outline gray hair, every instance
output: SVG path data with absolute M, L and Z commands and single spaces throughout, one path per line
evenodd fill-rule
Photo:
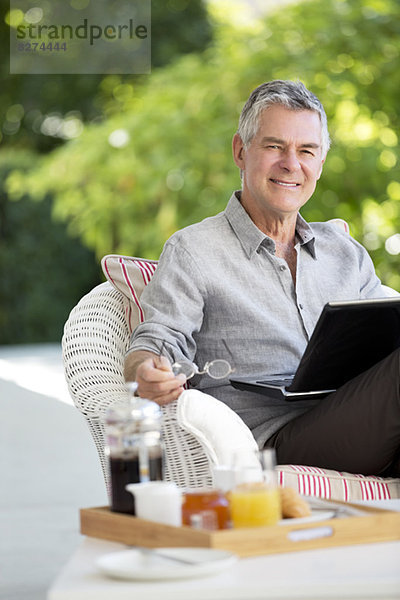
M 259 119 L 261 112 L 273 104 L 280 104 L 292 110 L 311 110 L 319 114 L 321 125 L 321 138 L 322 154 L 325 156 L 329 149 L 330 145 L 330 138 L 328 130 L 326 114 L 322 104 L 316 96 L 306 88 L 302 82 L 298 81 L 273 80 L 273 81 L 264 83 L 254 89 L 244 106 L 241 113 L 237 132 L 240 136 L 246 149 L 253 138 L 257 133 L 259 125 Z

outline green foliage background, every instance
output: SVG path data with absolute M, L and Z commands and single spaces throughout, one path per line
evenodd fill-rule
M 52 198 L 54 220 L 67 224 L 69 232 L 99 257 L 110 252 L 157 258 L 165 240 L 175 230 L 223 209 L 232 190 L 240 186 L 239 174 L 231 159 L 231 141 L 242 105 L 254 87 L 269 79 L 300 79 L 319 96 L 326 109 L 333 142 L 317 191 L 302 212 L 308 220 L 323 220 L 340 216 L 350 223 L 351 233 L 369 249 L 380 277 L 388 285 L 400 289 L 399 256 L 385 251 L 385 240 L 399 233 L 400 199 L 398 135 L 400 112 L 398 107 L 400 34 L 400 3 L 396 0 L 305 0 L 270 13 L 251 25 L 231 25 L 217 9 L 213 10 L 214 42 L 201 52 L 187 53 L 154 70 L 148 78 L 103 79 L 99 88 L 103 117 L 100 122 L 86 123 L 80 136 L 35 159 L 31 169 L 17 168 L 7 177 L 7 191 L 13 199 L 28 193 L 33 199 Z M 121 146 L 114 143 L 115 135 Z
M 51 215 L 51 200 L 47 196 L 39 203 L 25 196 L 18 202 L 7 202 L 6 197 L 0 197 L 0 272 L 2 276 L 0 292 L 0 340 L 18 343 L 30 341 L 38 342 L 59 340 L 61 328 L 66 319 L 66 314 L 85 289 L 92 287 L 99 281 L 99 270 L 92 252 L 69 237 L 65 227 L 61 222 L 53 222 Z M 8 172 L 16 168 L 31 168 L 36 158 L 31 152 L 11 151 L 5 155 L 0 153 L 0 178 L 6 177 Z
M 91 247 L 87 247 L 74 227 L 68 227 L 68 222 L 58 217 L 59 210 L 52 193 L 33 194 L 28 176 L 41 166 L 41 157 L 52 156 L 51 152 L 67 143 L 68 138 L 56 124 L 79 129 L 90 123 L 104 122 L 109 114 L 119 110 L 118 98 L 126 97 L 126 91 L 132 86 L 138 88 L 149 79 L 144 76 L 128 77 L 115 75 L 111 78 L 100 75 L 9 75 L 9 1 L 0 0 L 0 80 L 0 267 L 1 271 L 0 300 L 0 344 L 54 341 L 61 339 L 63 325 L 71 309 L 78 299 L 102 279 L 98 260 Z M 200 51 L 212 40 L 212 30 L 203 0 L 152 0 L 152 65 L 157 68 L 169 63 L 179 54 Z M 8 175 L 15 170 L 24 184 L 17 194 L 10 195 L 6 183 Z M 110 0 L 95 0 L 97 10 Z M 103 200 L 99 195 L 99 211 Z M 44 127 L 50 122 L 52 127 Z

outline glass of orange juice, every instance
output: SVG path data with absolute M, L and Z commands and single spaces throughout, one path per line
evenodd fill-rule
M 280 498 L 275 468 L 276 464 L 275 452 L 272 448 L 257 453 L 256 459 L 252 457 L 247 463 L 242 460 L 242 464 L 236 468 L 236 484 L 230 493 L 230 504 L 233 527 L 261 527 L 276 524 L 281 518 L 281 511 Z

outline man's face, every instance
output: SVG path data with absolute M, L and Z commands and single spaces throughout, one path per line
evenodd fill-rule
M 296 214 L 311 196 L 322 171 L 324 160 L 321 147 L 321 125 L 318 113 L 310 110 L 291 110 L 277 103 L 264 110 L 260 115 L 258 131 L 246 149 L 237 133 L 233 141 L 233 150 L 235 162 L 243 172 L 242 201 L 252 217 L 254 212 L 281 217 L 291 214 Z

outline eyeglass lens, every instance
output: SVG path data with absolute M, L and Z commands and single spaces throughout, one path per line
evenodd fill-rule
M 180 362 L 179 362 L 180 361 L 176 362 L 172 365 L 172 370 L 174 374 L 175 375 L 184 374 L 187 379 L 189 379 L 194 376 L 197 371 L 193 363 L 185 362 L 184 361 Z
M 217 359 L 207 364 L 206 370 L 209 376 L 215 379 L 221 379 L 226 377 L 232 372 L 230 364 L 226 360 L 222 359 Z

